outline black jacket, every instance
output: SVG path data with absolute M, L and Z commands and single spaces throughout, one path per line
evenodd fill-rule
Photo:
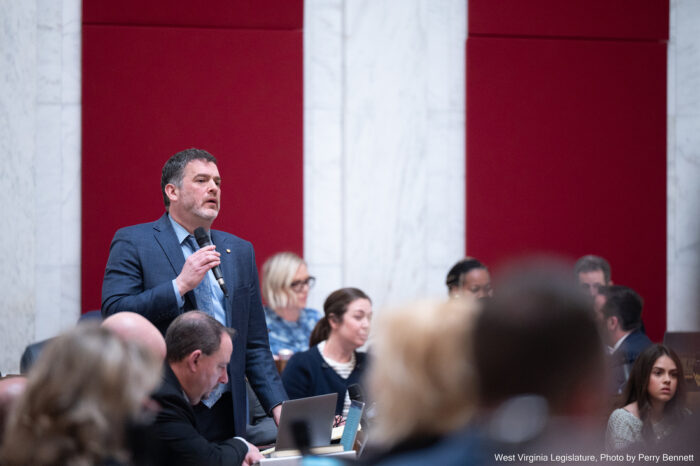
M 160 404 L 161 408 L 152 427 L 156 438 L 162 443 L 162 447 L 168 458 L 168 464 L 194 466 L 209 466 L 240 465 L 248 451 L 247 445 L 244 441 L 234 438 L 219 442 L 209 442 L 199 431 L 192 407 L 187 399 L 177 378 L 166 362 L 164 371 L 163 382 L 152 398 Z

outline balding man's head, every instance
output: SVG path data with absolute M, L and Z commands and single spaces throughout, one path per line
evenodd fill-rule
M 103 321 L 102 326 L 109 329 L 124 340 L 134 342 L 143 346 L 157 355 L 161 360 L 165 360 L 166 350 L 165 340 L 162 335 L 154 325 L 144 317 L 138 314 L 130 312 L 119 312 L 109 317 Z

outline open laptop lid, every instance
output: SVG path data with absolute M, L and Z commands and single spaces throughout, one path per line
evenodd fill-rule
M 345 452 L 353 449 L 365 404 L 363 402 L 352 400 L 348 412 L 344 427 L 343 433 L 340 442 Z
M 276 451 L 298 448 L 294 439 L 293 428 L 301 422 L 307 426 L 309 438 L 309 447 L 325 446 L 330 444 L 332 430 L 338 394 L 334 392 L 330 394 L 285 401 L 282 405 L 277 439 L 275 447 Z

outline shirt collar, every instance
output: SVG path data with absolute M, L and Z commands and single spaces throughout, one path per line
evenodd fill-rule
M 179 244 L 182 244 L 183 242 L 190 234 L 187 230 L 172 218 L 168 214 L 168 219 L 169 219 L 174 230 Z
M 621 337 L 612 348 L 612 352 L 614 352 L 621 346 L 624 341 L 632 332 L 631 330 L 630 332 Z

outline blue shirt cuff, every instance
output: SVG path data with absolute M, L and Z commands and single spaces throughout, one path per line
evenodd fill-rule
M 176 282 L 175 278 L 172 282 L 174 292 L 177 302 L 179 308 L 183 308 L 184 304 L 184 297 L 180 296 L 178 288 Z

